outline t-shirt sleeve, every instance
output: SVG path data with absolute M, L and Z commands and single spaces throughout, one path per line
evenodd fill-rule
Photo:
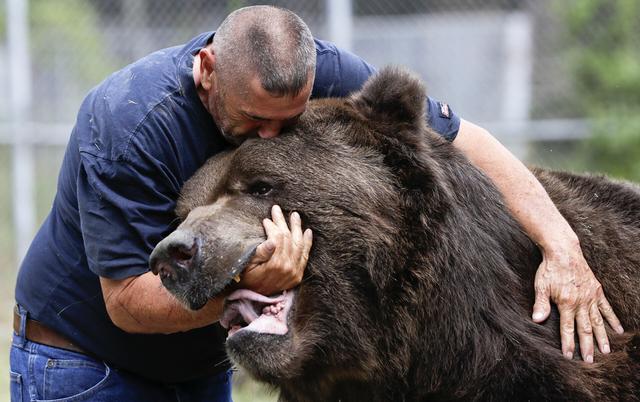
M 451 142 L 455 139 L 458 133 L 460 125 L 460 119 L 458 115 L 453 112 L 448 104 L 443 102 L 437 101 L 427 96 L 426 108 L 428 125 L 435 131 Z
M 369 77 L 377 72 L 376 68 L 358 56 L 348 51 L 340 49 L 330 42 L 316 40 L 317 59 L 316 76 L 312 97 L 344 97 L 355 91 L 360 90 Z M 427 97 L 426 104 L 426 116 L 428 125 L 449 141 L 453 141 L 457 135 L 460 124 L 460 119 L 451 109 L 448 104 Z
M 174 208 L 180 187 L 167 166 L 157 158 L 132 142 L 127 152 L 127 157 L 117 160 L 103 159 L 85 152 L 81 153 L 81 165 L 77 184 L 78 202 L 83 239 L 89 267 L 96 275 L 114 279 L 120 279 L 148 272 L 148 257 L 154 246 L 173 229 L 171 224 L 175 222 Z
M 340 96 L 345 96 L 362 88 L 362 87 L 369 77 L 376 73 L 378 71 L 373 66 L 354 54 L 350 52 L 338 49 L 338 59 L 340 83 Z
M 359 57 L 350 52 L 337 48 L 333 43 L 316 39 L 316 73 L 312 95 L 313 98 L 337 97 L 344 97 L 355 91 L 359 90 L 367 79 L 377 72 L 375 68 Z

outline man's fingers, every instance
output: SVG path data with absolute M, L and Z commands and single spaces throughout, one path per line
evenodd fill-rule
M 312 243 L 312 233 L 310 229 L 306 229 L 304 233 L 301 240 L 301 244 L 297 247 L 300 251 L 295 262 L 297 263 L 296 267 L 297 269 L 294 276 L 292 276 L 291 281 L 288 285 L 287 289 L 298 285 L 302 280 L 305 268 L 307 264 Z
M 599 298 L 598 303 L 598 307 L 601 314 L 606 320 L 609 324 L 617 333 L 622 334 L 624 330 L 618 318 L 603 293 Z
M 292 243 L 292 234 L 282 211 L 278 205 L 274 205 L 272 208 L 272 220 L 277 228 L 277 233 L 274 238 L 276 242 L 276 247 L 281 260 L 291 260 L 291 257 L 295 251 L 295 244 Z M 284 270 L 288 270 L 286 266 L 283 266 Z
M 263 226 L 267 235 L 267 239 L 258 246 L 252 260 L 253 264 L 261 264 L 266 262 L 272 257 L 276 250 L 277 243 L 276 239 L 278 230 L 277 226 L 269 219 L 263 219 Z M 249 269 L 247 272 L 251 270 Z
M 564 309 L 559 308 L 560 312 L 560 327 L 561 337 L 562 351 L 564 356 L 568 359 L 572 359 L 575 348 L 574 335 L 574 324 L 575 316 L 572 310 Z
M 532 318 L 534 322 L 539 323 L 545 321 L 548 317 L 550 313 L 550 309 L 549 292 L 547 287 L 545 287 L 540 289 L 536 288 L 535 302 L 533 307 L 533 311 Z
M 292 212 L 290 216 L 290 225 L 291 239 L 293 247 L 293 260 L 298 261 L 302 253 L 303 240 L 303 236 L 301 220 L 300 215 L 296 212 Z
M 289 229 L 285 218 L 281 209 L 278 205 L 273 205 L 271 210 L 272 220 L 278 227 L 280 230 L 284 231 L 288 231 Z
M 590 318 L 589 311 L 584 308 L 580 308 L 576 315 L 576 320 L 578 336 L 580 344 L 580 352 L 583 360 L 588 363 L 592 363 L 593 361 L 594 344 L 593 339 L 593 329 Z
M 610 353 L 610 347 L 608 338 L 604 324 L 603 320 L 598 307 L 596 304 L 592 304 L 589 310 L 589 314 L 591 323 L 593 330 L 594 335 L 598 344 L 598 347 L 601 352 L 605 354 Z
M 309 256 L 313 241 L 313 235 L 311 229 L 306 229 L 303 235 L 303 248 L 301 258 L 305 266 L 307 264 Z
M 280 231 L 278 226 L 271 220 L 267 218 L 266 218 L 262 221 L 265 232 L 265 233 L 268 239 L 270 239 L 275 242 L 277 236 L 279 232 Z
M 256 251 L 256 255 L 253 260 L 254 264 L 253 268 L 246 271 L 242 278 L 241 285 L 251 285 L 251 289 L 261 293 L 268 294 L 293 287 L 300 284 L 309 255 L 312 241 L 312 234 L 310 230 L 302 231 L 302 224 L 300 215 L 296 212 L 291 213 L 287 222 L 279 206 L 274 205 L 271 210 L 271 219 L 263 219 L 263 225 L 268 239 L 259 245 Z

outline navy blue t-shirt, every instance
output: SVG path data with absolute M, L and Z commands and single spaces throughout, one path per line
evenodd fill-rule
M 148 257 L 155 244 L 175 228 L 174 207 L 182 185 L 208 158 L 227 147 L 215 124 L 198 97 L 192 74 L 193 56 L 211 39 L 213 32 L 198 35 L 185 45 L 158 51 L 113 74 L 90 92 L 82 104 L 64 156 L 52 209 L 33 241 L 19 272 L 16 290 L 16 301 L 26 308 L 31 317 L 55 329 L 92 354 L 119 368 L 159 381 L 179 382 L 228 369 L 223 346 L 226 333 L 218 324 L 185 332 L 167 335 L 129 334 L 116 327 L 108 317 L 98 276 L 117 279 L 143 274 L 148 271 Z M 355 55 L 338 49 L 331 43 L 316 40 L 317 68 L 312 97 L 339 97 L 358 89 L 375 70 Z M 444 114 L 444 104 L 428 99 L 429 124 L 451 141 L 458 132 L 459 118 L 447 110 Z

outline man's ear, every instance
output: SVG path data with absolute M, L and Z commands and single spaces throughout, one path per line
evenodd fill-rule
M 396 126 L 400 124 L 418 129 L 425 127 L 425 113 L 426 91 L 422 81 L 414 74 L 404 69 L 397 67 L 386 67 L 366 81 L 361 91 L 352 95 L 353 105 L 369 120 Z
M 200 69 L 201 85 L 206 91 L 210 91 L 213 85 L 214 71 L 216 61 L 216 57 L 214 51 L 209 47 L 204 47 L 199 51 L 200 61 Z

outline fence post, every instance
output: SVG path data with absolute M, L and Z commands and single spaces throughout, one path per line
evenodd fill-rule
M 504 32 L 504 38 L 505 64 L 503 76 L 503 97 L 501 114 L 500 118 L 504 121 L 509 123 L 514 130 L 523 131 L 530 119 L 530 112 L 532 91 L 533 45 L 533 29 L 530 15 L 525 11 L 510 12 L 506 17 Z M 505 137 L 512 152 L 520 158 L 526 157 L 527 148 L 526 138 L 519 133 L 511 133 L 510 137 Z
M 327 0 L 327 15 L 328 33 L 330 40 L 336 44 L 339 47 L 346 50 L 351 50 L 352 46 L 353 7 L 352 6 L 352 0 Z
M 27 125 L 31 101 L 31 75 L 28 34 L 28 9 L 27 0 L 7 0 L 7 5 L 9 82 L 12 140 L 13 144 L 12 161 L 12 178 L 13 220 L 16 250 L 16 262 L 19 263 L 25 255 L 33 234 L 35 222 L 34 185 L 34 162 L 32 146 L 28 138 L 29 132 Z

